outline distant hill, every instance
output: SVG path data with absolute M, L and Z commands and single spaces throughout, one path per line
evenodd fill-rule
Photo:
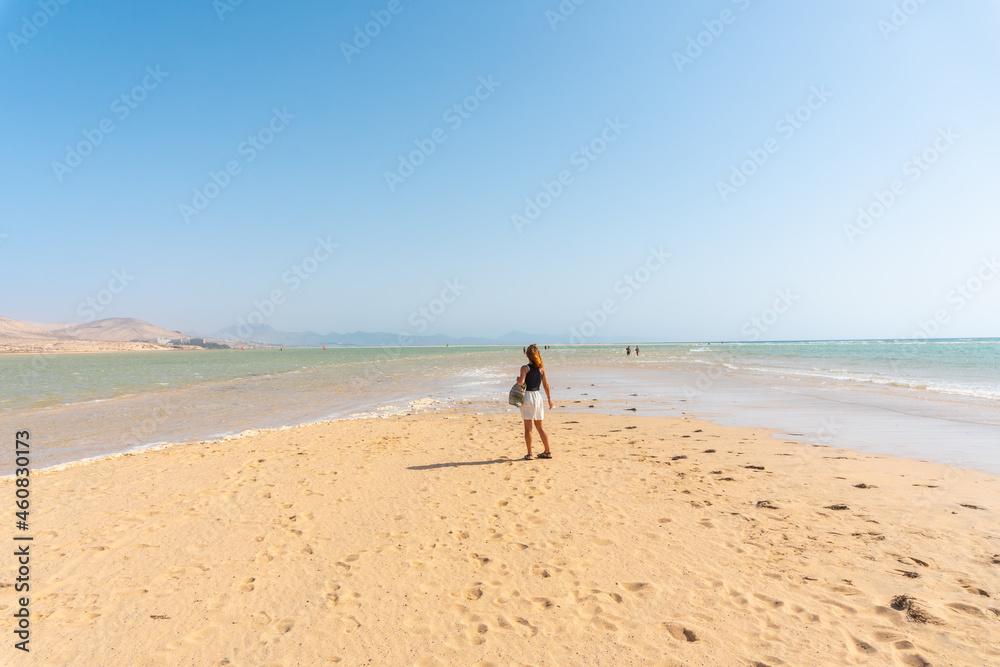
M 23 324 L 29 325 L 51 332 L 76 325 L 78 323 L 72 322 L 48 323 L 42 323 L 26 321 L 22 321 Z
M 20 339 L 21 338 L 36 338 L 45 339 L 54 337 L 50 332 L 33 323 L 24 322 L 3 317 L 0 317 L 0 338 Z
M 141 320 L 130 318 L 108 318 L 84 324 L 77 324 L 53 331 L 53 335 L 81 340 L 126 342 L 135 341 L 154 341 L 160 338 L 176 339 L 182 337 L 181 333 L 165 329 Z
M 310 332 L 285 332 L 266 325 L 249 328 L 229 327 L 195 342 L 202 347 L 213 340 L 244 344 L 293 347 L 352 347 L 411 346 L 445 346 L 505 345 L 520 346 L 535 343 L 540 345 L 571 343 L 568 333 L 561 336 L 532 334 L 519 331 L 511 331 L 499 337 L 454 337 L 441 334 L 429 335 L 412 335 L 407 339 L 400 340 L 400 334 L 386 332 L 320 333 Z M 19 343 L 21 348 L 34 344 L 61 345 L 86 341 L 98 343 L 149 343 L 155 346 L 157 340 L 201 339 L 201 336 L 186 335 L 134 318 L 108 318 L 84 324 L 65 323 L 51 324 L 27 322 L 0 317 L 0 338 L 7 347 Z M 615 342 L 597 337 L 584 341 L 589 344 Z
M 13 352 L 30 353 L 120 351 L 137 350 L 157 350 L 172 349 L 172 345 L 159 344 L 155 340 L 165 338 L 174 339 L 183 338 L 180 334 L 137 319 L 127 318 L 111 318 L 86 324 L 61 323 L 57 324 L 45 324 L 26 322 L 0 317 L 0 352 L 7 353 Z

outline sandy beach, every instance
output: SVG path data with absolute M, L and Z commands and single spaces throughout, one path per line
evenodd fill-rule
M 994 475 L 931 463 L 795 443 L 758 429 L 729 428 L 693 419 L 554 413 L 547 418 L 555 459 L 525 461 L 516 415 L 439 413 L 332 422 L 141 452 L 32 476 L 31 653 L 12 648 L 14 558 L 3 558 L 0 627 L 9 640 L 2 650 L 4 664 L 65 665 L 796 665 L 985 665 L 1000 662 L 1000 484 Z M 14 500 L 13 482 L 3 479 L 0 494 Z

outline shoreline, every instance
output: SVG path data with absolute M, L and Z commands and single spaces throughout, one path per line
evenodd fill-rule
M 45 466 L 167 443 L 215 440 L 253 429 L 288 427 L 363 414 L 409 411 L 415 406 L 445 408 L 450 405 L 481 412 L 505 411 L 510 366 L 518 361 L 515 347 L 467 352 L 442 348 L 412 348 L 392 355 L 371 350 L 337 349 L 330 356 L 314 350 L 260 353 L 247 357 L 231 355 L 120 355 L 113 364 L 91 355 L 45 359 L 43 366 L 12 358 L 4 365 L 12 392 L 3 398 L 0 429 L 30 427 L 46 435 L 47 445 L 41 456 Z M 843 382 L 748 369 L 711 366 L 697 360 L 679 359 L 669 351 L 635 363 L 599 347 L 591 351 L 551 350 L 553 397 L 560 410 L 614 413 L 635 408 L 641 414 L 674 417 L 691 414 L 728 426 L 754 426 L 789 433 L 790 439 L 959 465 L 1000 474 L 1000 400 L 869 383 Z M 12 471 L 9 466 L 0 465 L 0 474 Z
M 192 387 L 165 388 L 158 391 L 56 406 L 20 409 L 0 415 L 0 428 L 31 428 L 44 433 L 51 446 L 44 451 L 48 466 L 172 443 L 213 442 L 247 431 L 289 428 L 358 416 L 450 409 L 457 406 L 469 411 L 502 414 L 510 411 L 493 376 L 473 377 L 468 385 L 429 384 L 418 377 L 395 379 L 399 388 L 371 395 L 348 388 L 330 396 L 321 383 L 307 393 L 297 389 L 301 374 L 289 373 L 245 379 L 208 381 Z M 924 414 L 900 412 L 894 404 L 844 403 L 840 397 L 805 391 L 776 389 L 768 379 L 718 376 L 710 392 L 685 398 L 685 387 L 693 385 L 696 371 L 676 369 L 651 375 L 638 368 L 588 369 L 562 368 L 555 388 L 558 413 L 598 412 L 610 415 L 636 407 L 641 415 L 703 418 L 725 426 L 749 426 L 782 432 L 806 445 L 814 443 L 832 445 L 863 453 L 878 453 L 920 460 L 929 460 L 1000 474 L 1000 465 L 994 445 L 1000 429 L 996 424 L 948 420 L 947 415 L 934 414 L 929 404 L 920 406 Z M 288 405 L 276 406 L 264 403 L 263 386 L 289 397 Z M 220 392 L 232 397 L 235 390 L 241 408 L 223 411 L 215 403 Z M 420 386 L 419 394 L 405 387 Z
M 260 664 L 273 661 L 357 664 L 376 655 L 386 664 L 577 664 L 582 654 L 604 663 L 823 665 L 872 660 L 919 664 L 980 665 L 1000 659 L 1000 542 L 996 533 L 1000 479 L 988 473 L 911 460 L 796 443 L 762 429 L 725 427 L 699 419 L 555 412 L 546 415 L 555 459 L 525 461 L 517 414 L 441 412 L 330 422 L 134 452 L 90 464 L 39 472 L 33 483 L 32 528 L 39 551 L 32 565 L 33 658 L 48 664 L 126 664 L 137 654 L 161 664 Z M 2 581 L 11 577 L 11 559 L 0 561 Z M 0 493 L 12 495 L 12 482 L 0 479 Z
M 468 410 L 459 409 L 455 404 L 442 403 L 436 406 L 419 406 L 401 408 L 388 412 L 371 411 L 343 416 L 326 417 L 313 421 L 277 426 L 252 426 L 245 428 L 241 432 L 185 441 L 160 442 L 138 445 L 128 449 L 51 464 L 33 470 L 36 475 L 80 466 L 91 465 L 123 457 L 187 446 L 214 446 L 233 441 L 262 435 L 330 425 L 343 422 L 399 418 L 423 415 L 444 415 L 448 419 L 463 415 L 508 417 L 516 424 L 517 409 L 503 407 L 492 411 L 481 405 L 467 404 Z M 733 423 L 732 419 L 719 420 L 719 414 L 682 411 L 677 408 L 660 413 L 635 415 L 642 418 L 661 419 L 677 419 L 664 414 L 676 411 L 685 419 L 709 423 L 716 427 L 764 431 L 804 447 L 826 447 L 862 456 L 876 456 L 941 466 L 957 470 L 986 474 L 1000 479 L 1000 473 L 972 466 L 918 457 L 872 451 L 792 439 L 802 435 L 758 424 Z M 581 413 L 578 408 L 561 405 L 555 410 L 546 411 L 547 418 L 567 418 L 571 416 L 589 415 L 612 418 L 621 417 L 601 408 Z M 14 478 L 13 473 L 0 474 L 0 483 Z

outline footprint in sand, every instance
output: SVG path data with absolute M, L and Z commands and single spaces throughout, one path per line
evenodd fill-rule
M 489 629 L 487 624 L 474 621 L 465 626 L 464 631 L 467 641 L 473 645 L 483 645 L 486 641 L 484 635 L 488 633 Z
M 601 630 L 612 632 L 618 632 L 618 627 L 607 619 L 600 615 L 600 613 L 595 613 L 590 621 L 591 625 Z
M 462 591 L 462 596 L 469 601 L 474 601 L 478 600 L 484 595 L 480 583 L 476 583 Z
M 525 638 L 531 638 L 538 634 L 538 628 L 522 617 L 511 617 L 510 619 L 514 624 L 508 623 L 507 619 L 502 616 L 498 618 L 498 626 L 515 632 Z
M 238 589 L 243 592 L 250 592 L 254 590 L 253 582 L 255 581 L 255 577 L 246 577 L 242 582 Z
M 324 597 L 327 607 L 332 608 L 337 606 L 340 600 L 340 596 L 338 592 L 341 586 L 329 581 L 324 586 L 324 590 L 325 592 Z
M 862 640 L 857 638 L 852 635 L 848 635 L 848 648 L 853 652 L 865 655 L 874 655 L 878 653 L 878 650 L 870 644 Z
M 660 622 L 660 627 L 668 632 L 672 638 L 678 641 L 691 642 L 700 641 L 696 633 L 680 624 L 671 622 Z
M 872 634 L 872 636 L 876 641 L 884 643 L 898 642 L 901 638 L 899 634 L 891 630 L 888 629 L 884 630 L 875 630 Z
M 785 602 L 757 593 L 753 593 L 753 597 L 754 597 L 762 602 L 766 605 L 766 608 L 777 609 L 784 606 Z
M 544 597 L 533 597 L 529 600 L 543 609 L 551 609 L 555 607 L 555 603 L 549 599 Z
M 987 597 L 991 597 L 990 593 L 970 582 L 960 578 L 957 582 L 964 590 L 971 594 Z
M 531 574 L 536 577 L 547 578 L 551 577 L 549 570 L 542 566 L 538 565 L 532 565 L 530 569 Z
M 624 582 L 619 584 L 624 589 L 629 592 L 642 596 L 654 592 L 652 584 L 641 582 Z
M 476 553 L 468 553 L 468 558 L 477 568 L 481 568 L 492 560 L 488 557 L 480 555 Z
M 362 626 L 360 623 L 353 615 L 334 613 L 331 616 L 332 624 L 335 629 L 346 634 L 350 634 Z
M 821 620 L 819 616 L 798 605 L 792 605 L 790 610 L 806 623 L 817 623 Z
M 980 609 L 971 605 L 960 603 L 950 603 L 946 606 L 952 609 L 965 614 L 975 616 L 982 618 L 986 617 L 985 613 Z

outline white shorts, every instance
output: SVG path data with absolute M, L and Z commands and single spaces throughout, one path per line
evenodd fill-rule
M 539 421 L 543 419 L 544 413 L 542 394 L 541 390 L 525 391 L 524 403 L 520 406 L 521 415 L 523 420 L 528 420 Z

